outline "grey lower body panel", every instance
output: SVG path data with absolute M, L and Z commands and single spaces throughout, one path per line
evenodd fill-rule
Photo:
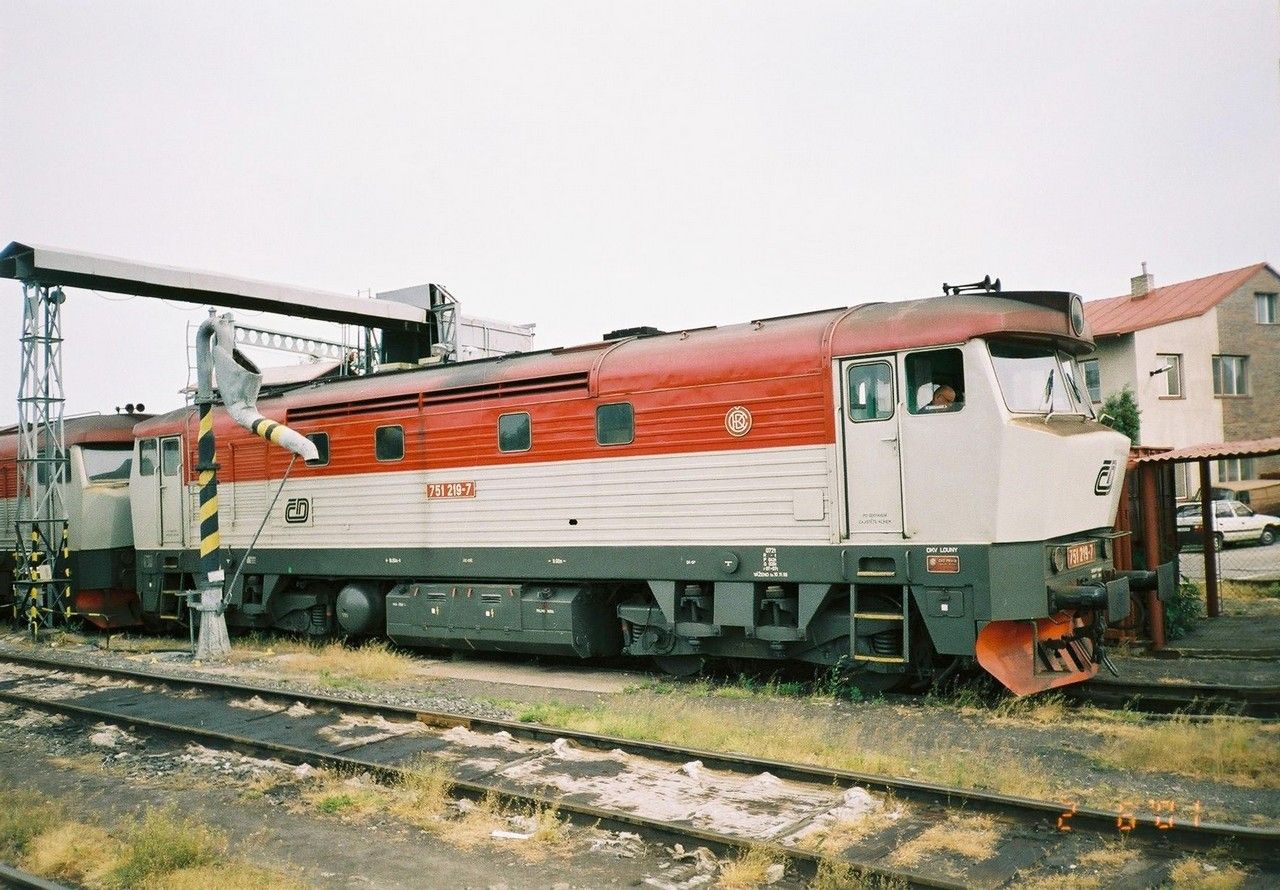
M 315 628 L 345 580 L 366 579 L 394 592 L 411 585 L 552 585 L 564 590 L 576 584 L 584 594 L 563 604 L 572 620 L 564 626 L 526 626 L 518 608 L 496 609 L 493 618 L 451 604 L 448 620 L 430 612 L 426 599 L 401 598 L 386 613 L 390 637 L 416 645 L 443 645 L 523 651 L 570 651 L 584 655 L 615 648 L 602 642 L 620 625 L 624 628 L 623 651 L 637 655 L 702 655 L 805 660 L 828 664 L 859 650 L 849 606 L 858 591 L 896 604 L 909 628 L 918 626 L 941 656 L 972 656 L 978 627 L 990 620 L 1040 618 L 1048 615 L 1045 544 L 937 545 L 905 541 L 899 544 L 602 547 L 348 548 L 325 550 L 260 549 L 249 556 L 230 595 L 229 624 L 245 627 Z M 139 554 L 141 588 L 150 590 L 161 576 L 171 579 L 196 572 L 196 551 L 153 551 Z M 224 551 L 227 579 L 235 575 L 244 554 Z M 885 628 L 868 621 L 873 631 L 885 637 Z M 898 638 L 913 637 L 897 624 Z

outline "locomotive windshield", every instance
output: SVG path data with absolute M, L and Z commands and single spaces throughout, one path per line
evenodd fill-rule
M 1012 342 L 990 342 L 989 347 L 994 367 L 1006 405 L 1012 413 L 1080 413 L 1088 416 L 1092 413 L 1087 399 L 1082 395 L 1076 370 L 1071 360 L 1048 345 Z
M 81 451 L 86 477 L 90 483 L 118 481 L 128 481 L 130 474 L 132 450 L 132 443 L 123 443 L 118 445 L 104 445 L 82 446 Z

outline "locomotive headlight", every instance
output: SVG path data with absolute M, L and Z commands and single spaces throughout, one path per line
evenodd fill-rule
M 1066 566 L 1066 560 L 1067 548 L 1064 546 L 1054 546 L 1050 548 L 1050 564 L 1052 572 L 1056 574 L 1064 570 Z
M 1082 334 L 1084 329 L 1085 319 L 1083 303 L 1082 298 L 1078 295 L 1073 295 L 1070 304 L 1070 320 L 1073 333 L 1078 336 Z

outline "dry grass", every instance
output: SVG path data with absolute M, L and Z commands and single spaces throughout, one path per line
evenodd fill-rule
M 523 721 L 617 736 L 863 772 L 902 776 L 1049 799 L 1066 797 L 1086 805 L 1107 805 L 1126 788 L 1078 787 L 1029 756 L 1010 757 L 997 740 L 983 741 L 981 736 L 965 749 L 944 743 L 925 732 L 905 735 L 893 750 L 884 750 L 877 732 L 840 716 L 780 710 L 769 718 L 774 731 L 759 733 L 759 714 L 747 702 L 741 706 L 676 695 L 638 692 L 588 707 L 550 701 L 523 706 L 518 718 Z M 1101 712 L 1072 719 L 1063 698 L 1014 699 L 996 706 L 997 719 L 1057 726 L 1069 721 L 1101 736 L 1101 741 L 1086 749 L 1095 761 L 1124 773 L 1151 770 L 1251 787 L 1280 787 L 1280 727 L 1228 719 L 1199 722 L 1182 720 L 1152 722 L 1133 714 Z
M 122 858 L 124 844 L 100 827 L 73 822 L 64 822 L 48 829 L 31 840 L 21 861 L 22 866 L 29 872 L 59 881 L 73 882 L 78 885 L 100 886 L 106 876 Z
M 106 884 L 123 887 L 134 887 L 159 881 L 172 872 L 189 868 L 213 865 L 225 861 L 228 845 L 227 837 L 221 832 L 194 819 L 180 816 L 171 807 L 148 811 L 140 822 L 127 827 L 120 857 L 106 875 Z
M 570 849 L 570 826 L 554 804 L 533 806 L 521 813 L 510 813 L 498 795 L 488 794 L 477 803 L 460 801 L 455 812 L 453 794 L 455 782 L 450 766 L 424 754 L 411 763 L 402 779 L 393 785 L 379 784 L 362 775 L 353 777 L 322 770 L 307 778 L 299 798 L 312 811 L 335 816 L 347 821 L 364 821 L 379 815 L 389 815 L 437 836 L 462 850 L 507 841 L 493 838 L 494 831 L 513 831 L 531 836 L 513 849 L 523 859 L 535 861 Z
M 1169 879 L 1173 887 L 1179 890 L 1237 890 L 1245 885 L 1248 873 L 1236 865 L 1229 863 L 1211 863 L 1196 857 L 1187 857 L 1176 864 L 1170 872 Z
M 1224 719 L 1196 722 L 1184 719 L 1173 720 L 1139 726 L 1111 726 L 1105 731 L 1109 739 L 1092 754 L 1100 764 L 1119 769 L 1173 774 L 1250 787 L 1280 788 L 1280 727 L 1243 721 Z
M 247 887 L 256 890 L 305 890 L 309 885 L 299 879 L 274 871 L 243 863 L 199 866 L 183 869 L 165 874 L 160 879 L 140 884 L 140 890 L 240 890 Z
M 143 654 L 161 652 L 190 652 L 190 640 L 186 637 L 172 637 L 138 636 L 126 634 L 102 635 L 93 641 L 100 648 L 121 654 Z
M 452 800 L 454 781 L 452 773 L 447 765 L 426 756 L 421 756 L 409 765 L 402 781 L 393 791 L 389 809 L 391 813 L 418 827 L 429 830 L 435 829 L 445 819 Z
M 351 776 L 328 770 L 319 770 L 308 779 L 302 791 L 301 799 L 316 811 L 345 818 L 361 818 L 387 809 L 389 796 L 386 788 L 362 776 Z
M 903 806 L 891 807 L 887 803 L 884 808 L 867 814 L 860 818 L 838 820 L 823 828 L 805 835 L 797 843 L 801 848 L 813 851 L 827 857 L 837 856 L 867 837 L 894 825 L 907 812 Z
M 1104 887 L 1103 878 L 1096 876 L 1089 876 L 1072 873 L 1066 874 L 1059 874 L 1055 873 L 1026 876 L 1020 876 L 1016 886 L 1021 890 L 1099 890 Z
M 863 772 L 911 777 L 958 785 L 1052 797 L 1070 790 L 1052 784 L 1052 775 L 1032 759 L 1007 757 L 1003 751 L 978 745 L 965 751 L 925 735 L 906 739 L 892 752 L 881 751 L 876 740 L 864 737 L 864 727 L 838 715 L 771 714 L 769 733 L 759 732 L 760 718 L 753 705 L 746 703 L 740 708 L 676 696 L 639 693 L 589 707 L 550 702 L 527 705 L 519 716 L 519 720 L 640 740 L 653 740 L 700 749 L 742 753 L 752 756 Z
M 1108 843 L 1097 849 L 1082 854 L 1077 861 L 1080 866 L 1111 870 L 1118 870 L 1136 858 L 1139 854 L 1126 846 L 1123 840 L 1117 840 Z
M 889 858 L 893 864 L 904 867 L 914 867 L 928 856 L 939 853 L 953 853 L 974 861 L 983 861 L 995 855 L 997 844 L 1000 838 L 1000 831 L 992 817 L 985 815 L 952 815 L 943 822 L 933 826 L 895 849 Z
M 1274 600 L 1280 597 L 1280 583 L 1272 581 L 1255 581 L 1224 579 L 1219 581 L 1219 596 L 1224 599 L 1232 599 L 1247 602 L 1255 602 L 1265 600 Z
M 1025 722 L 1042 725 L 1049 724 L 1058 725 L 1073 717 L 1073 710 L 1061 694 L 1048 694 L 1028 696 L 1002 698 L 991 711 L 996 719 L 1015 722 Z
M 568 843 L 569 835 L 569 823 L 567 818 L 561 818 L 558 807 L 554 805 L 536 806 L 527 814 L 532 823 L 533 840 L 539 843 L 544 848 L 550 848 L 561 847 Z
M 390 649 L 386 643 L 377 640 L 356 648 L 347 648 L 339 642 L 301 646 L 282 653 L 280 649 L 268 650 L 286 656 L 277 659 L 276 666 L 286 673 L 316 675 L 334 685 L 341 685 L 344 680 L 383 682 L 403 677 L 413 669 L 413 658 L 404 653 Z
M 753 890 L 765 884 L 771 868 L 779 864 L 785 864 L 785 860 L 764 847 L 752 846 L 740 854 L 738 858 L 722 865 L 719 873 L 718 886 L 724 890 Z
M 0 861 L 14 861 L 21 857 L 34 839 L 44 832 L 58 825 L 63 819 L 63 809 L 60 804 L 34 791 L 10 786 L 6 783 L 0 789 L 4 804 L 0 809 Z
M 470 849 L 491 842 L 493 832 L 508 829 L 507 814 L 500 798 L 493 794 L 487 794 L 482 800 L 466 808 L 460 819 L 443 823 L 440 827 L 440 836 L 447 842 L 464 849 Z
M 806 890 L 907 890 L 908 884 L 902 880 L 865 874 L 858 871 L 849 863 L 838 859 L 826 858 L 821 861 L 814 877 Z
M 27 870 L 39 876 L 90 888 L 188 888 L 202 890 L 251 886 L 294 890 L 304 885 L 275 871 L 253 867 L 227 856 L 228 840 L 221 832 L 195 819 L 181 816 L 170 807 L 148 811 L 141 821 L 117 821 L 110 832 L 102 826 L 67 820 L 63 804 L 27 790 L 0 787 L 5 807 L 0 808 L 0 860 L 19 863 Z

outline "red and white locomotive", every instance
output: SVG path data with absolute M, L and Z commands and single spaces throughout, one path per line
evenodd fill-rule
M 400 644 L 487 650 L 652 657 L 672 672 L 694 671 L 706 658 L 746 658 L 850 665 L 869 686 L 930 677 L 973 659 L 1019 694 L 1086 679 L 1096 672 L 1102 627 L 1128 613 L 1128 580 L 1112 571 L 1112 531 L 1128 440 L 1096 422 L 1075 359 L 1093 349 L 1079 296 L 1057 292 L 1005 292 L 866 305 L 672 333 L 641 331 L 589 345 L 311 383 L 259 401 L 260 411 L 313 439 L 322 456 L 304 465 L 216 413 L 221 533 L 231 625 L 313 633 L 384 634 Z M 140 610 L 147 616 L 178 615 L 198 562 L 195 409 L 139 421 L 129 483 Z

